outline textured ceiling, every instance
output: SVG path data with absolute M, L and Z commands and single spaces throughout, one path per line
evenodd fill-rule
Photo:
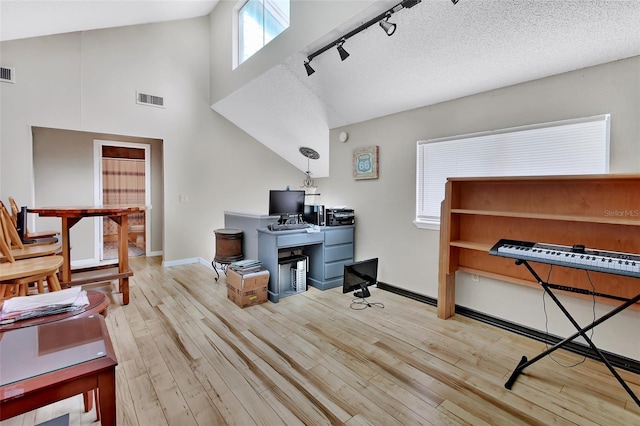
M 303 66 L 305 56 L 358 26 L 358 22 L 343 26 L 304 51 L 290 57 L 272 71 L 214 105 L 215 109 L 303 171 L 307 161 L 296 151 L 300 145 L 308 145 L 321 153 L 329 151 L 328 133 L 313 130 L 323 128 L 329 129 L 427 105 L 633 56 L 640 55 L 640 1 L 568 0 L 461 0 L 456 6 L 449 0 L 424 0 L 416 6 L 396 12 L 391 20 L 397 23 L 397 31 L 389 37 L 376 25 L 350 38 L 343 46 L 351 55 L 343 62 L 333 48 L 312 60 L 311 64 L 316 72 L 308 77 Z M 322 156 L 311 165 L 316 177 L 328 176 L 328 161 Z M 255 122 L 244 111 L 248 103 L 263 115 L 262 123 Z M 376 16 L 390 6 L 386 3 L 360 17 L 360 23 Z
M 399 11 L 390 19 L 398 25 L 395 34 L 389 37 L 376 25 L 349 39 L 344 46 L 351 56 L 342 62 L 334 48 L 313 59 L 314 75 L 307 77 L 303 64 L 306 55 L 348 32 L 397 2 L 386 0 L 376 4 L 304 50 L 293 55 L 255 80 L 213 105 L 214 109 L 301 170 L 307 170 L 307 159 L 298 152 L 299 146 L 310 146 L 322 155 L 310 164 L 315 177 L 328 176 L 329 129 L 419 107 L 628 57 L 640 55 L 640 0 L 461 0 L 456 6 L 449 0 L 424 0 L 413 8 Z M 97 0 L 0 0 L 0 40 L 203 16 L 212 10 L 219 0 L 141 0 L 137 1 Z

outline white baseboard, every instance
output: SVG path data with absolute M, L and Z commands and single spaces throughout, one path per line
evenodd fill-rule
M 205 258 L 198 257 L 196 258 L 181 259 L 172 261 L 163 261 L 162 266 L 165 267 L 169 267 L 178 266 L 197 263 L 204 265 L 213 270 L 213 268 L 210 261 L 203 259 Z
M 182 259 L 171 261 L 163 261 L 162 264 L 163 267 L 169 267 L 178 266 L 196 263 L 199 263 L 199 258 L 189 258 L 187 259 Z
M 210 269 L 212 270 L 214 269 L 212 265 L 211 261 L 201 258 L 199 258 L 199 263 L 200 263 L 206 266 Z

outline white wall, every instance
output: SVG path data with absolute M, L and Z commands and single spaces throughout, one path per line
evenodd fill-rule
M 320 187 L 324 203 L 337 205 L 344 204 L 355 208 L 357 221 L 355 250 L 357 260 L 379 256 L 379 280 L 421 294 L 437 298 L 438 250 L 439 232 L 418 229 L 411 223 L 415 217 L 416 141 L 420 140 L 607 113 L 611 113 L 611 173 L 639 173 L 640 166 L 640 56 L 629 59 L 577 71 L 404 112 L 357 124 L 331 130 L 330 178 L 322 180 Z M 479 284 L 472 282 L 467 274 L 459 273 L 457 281 L 456 303 L 501 318 L 544 330 L 541 292 L 482 278 Z M 637 329 L 640 324 L 640 310 L 626 312 L 614 321 L 596 329 L 596 339 L 604 348 L 640 360 L 640 341 L 637 337 Z M 380 145 L 380 178 L 372 181 L 355 181 L 352 177 L 352 153 L 355 148 L 369 145 Z M 571 334 L 574 330 L 551 309 L 550 331 L 562 335 Z M 581 319 L 586 322 L 592 313 L 590 303 L 571 298 L 571 304 L 576 305 Z M 341 131 L 349 132 L 349 140 L 344 144 L 337 140 Z
M 16 84 L 0 84 L 1 109 L 0 126 L 0 196 L 5 202 L 9 195 L 32 206 L 34 192 L 31 126 L 47 127 L 162 139 L 164 152 L 164 262 L 170 262 L 201 258 L 212 259 L 215 246 L 214 230 L 224 226 L 224 211 L 266 211 L 268 189 L 296 185 L 304 178 L 300 172 L 214 112 L 209 107 L 209 19 L 204 18 L 34 38 L 0 43 L 0 64 L 16 70 Z M 165 108 L 143 107 L 135 103 L 136 90 L 165 97 Z M 179 203 L 179 195 L 188 195 L 189 203 Z M 74 182 L 69 182 L 69 190 L 73 192 Z

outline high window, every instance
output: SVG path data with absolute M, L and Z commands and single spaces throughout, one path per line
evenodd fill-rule
M 290 17 L 290 0 L 248 0 L 239 11 L 238 18 L 239 39 L 238 64 L 242 63 L 289 27 Z

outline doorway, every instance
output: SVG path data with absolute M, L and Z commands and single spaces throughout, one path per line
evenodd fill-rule
M 97 187 L 95 193 L 97 204 L 108 205 L 150 205 L 150 145 L 145 144 L 100 140 L 94 140 L 95 166 Z M 129 216 L 129 229 L 128 238 L 129 256 L 142 256 L 149 252 L 149 224 L 148 215 L 145 211 L 141 213 Z M 107 217 L 98 221 L 96 230 L 98 245 L 100 249 L 99 258 L 101 262 L 109 263 L 117 260 L 117 225 Z

